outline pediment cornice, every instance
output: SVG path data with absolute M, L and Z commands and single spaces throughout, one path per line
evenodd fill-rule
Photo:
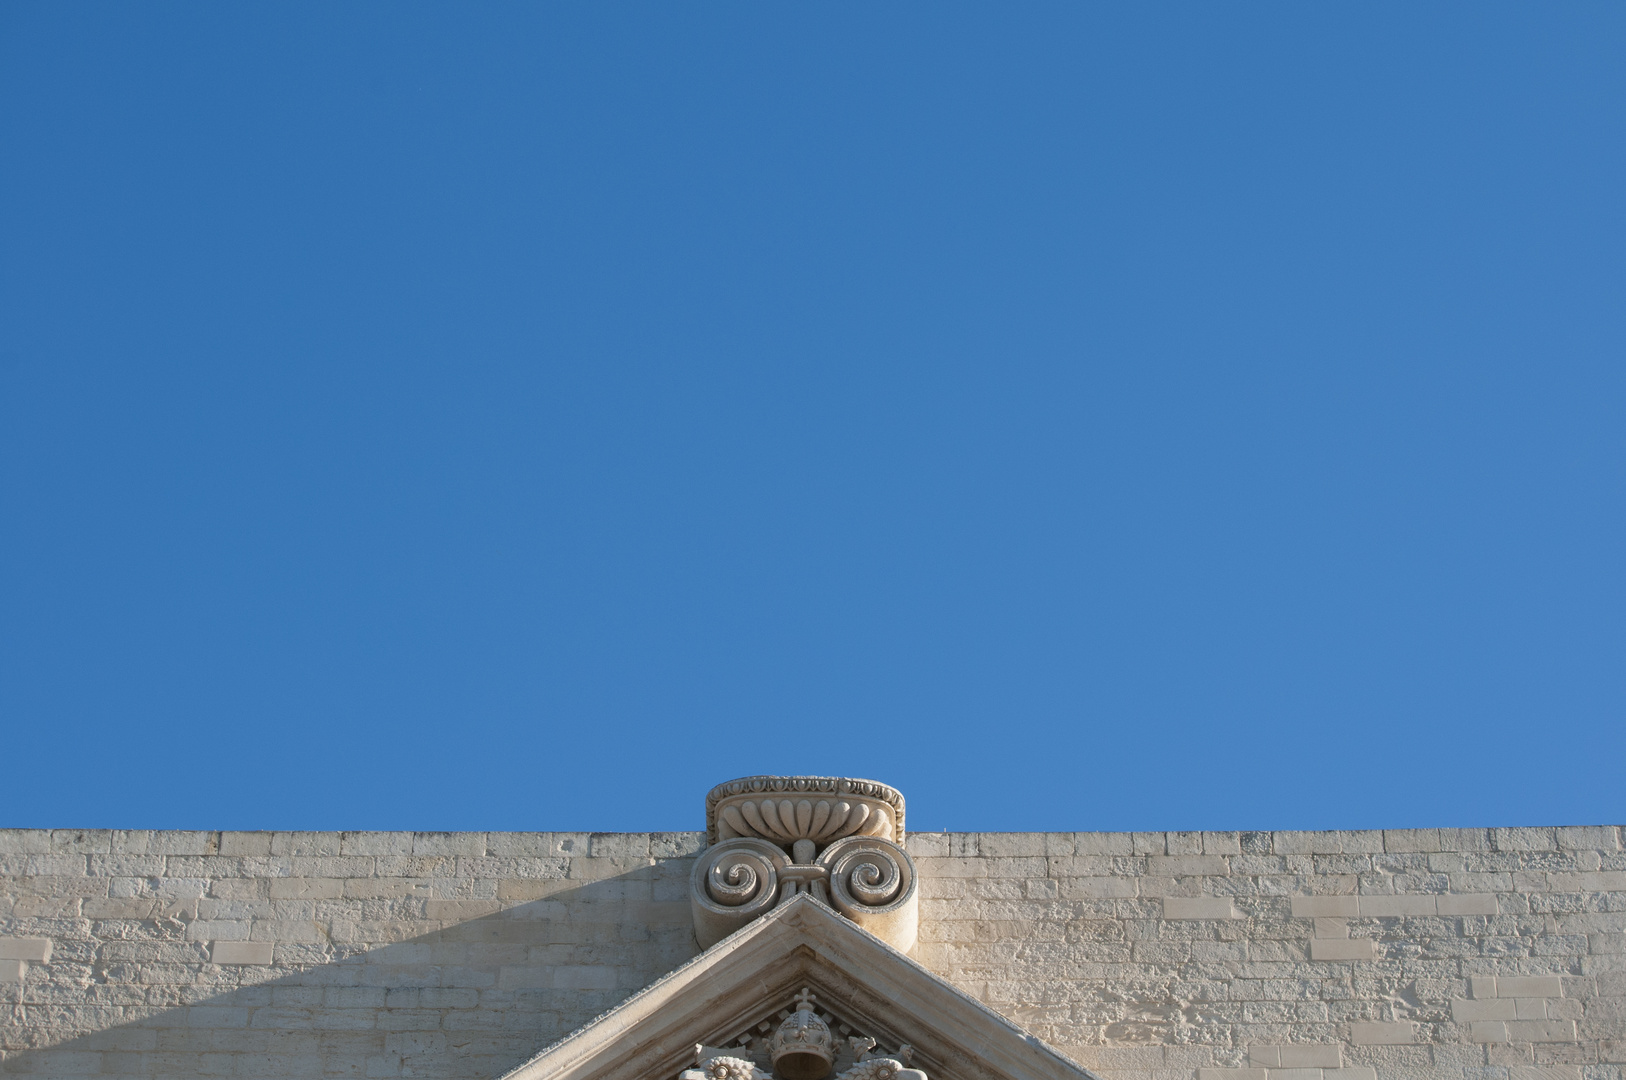
M 910 1043 L 914 1051 L 913 1065 L 934 1080 L 1093 1080 L 1092 1075 L 989 1008 L 808 894 L 790 899 L 507 1074 L 504 1080 L 672 1080 L 693 1063 L 695 1045 L 724 1046 L 779 1012 L 801 989 L 810 988 L 824 1008 L 889 1049 Z

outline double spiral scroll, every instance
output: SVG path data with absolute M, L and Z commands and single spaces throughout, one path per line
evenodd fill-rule
M 908 952 L 915 943 L 918 924 L 918 888 L 912 859 L 899 845 L 880 837 L 853 836 L 833 842 L 819 856 L 815 863 L 827 870 L 830 903 L 842 915 L 902 951 Z
M 706 849 L 697 860 L 691 873 L 691 904 L 694 915 L 697 940 L 704 949 L 769 911 L 777 903 L 780 887 L 779 872 L 790 864 L 790 858 L 780 847 L 765 840 L 754 838 L 736 838 Z
M 707 829 L 712 845 L 698 857 L 691 875 L 691 898 L 697 942 L 706 949 L 778 906 L 805 894 L 902 951 L 910 951 L 917 937 L 918 892 L 914 864 L 903 848 L 904 798 L 896 789 L 876 781 L 839 777 L 805 776 L 753 776 L 718 784 L 706 797 Z

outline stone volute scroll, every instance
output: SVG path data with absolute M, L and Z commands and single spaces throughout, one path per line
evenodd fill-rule
M 705 949 L 777 906 L 804 892 L 900 950 L 908 952 L 915 944 L 918 922 L 918 892 L 914 863 L 904 850 L 904 798 L 895 788 L 872 780 L 811 776 L 754 776 L 719 784 L 706 798 L 708 848 L 698 857 L 691 878 L 691 898 L 697 942 Z

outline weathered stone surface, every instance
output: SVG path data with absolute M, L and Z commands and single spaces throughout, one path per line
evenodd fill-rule
M 1110 1080 L 1433 1080 L 1626 1080 L 1626 856 L 1619 827 L 1539 829 L 1431 829 L 1325 833 L 911 834 L 905 842 L 920 877 L 918 961 Z M 0 1073 L 39 1076 L 495 1077 L 696 955 L 689 901 L 690 871 L 704 834 L 450 833 L 253 833 L 0 830 Z

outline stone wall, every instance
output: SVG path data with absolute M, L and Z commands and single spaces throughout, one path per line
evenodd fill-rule
M 1626 1080 L 1626 859 L 1619 827 L 1306 833 L 918 834 L 908 840 L 923 883 L 919 960 L 1110 1080 Z M 109 832 L 0 830 L 0 1073 L 37 1076 L 494 1077 L 693 955 L 686 877 L 700 834 Z

